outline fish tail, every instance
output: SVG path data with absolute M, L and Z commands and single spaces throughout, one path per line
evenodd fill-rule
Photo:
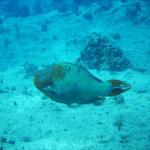
M 131 85 L 127 83 L 120 80 L 112 79 L 107 81 L 111 84 L 111 89 L 109 95 L 109 96 L 113 96 L 118 95 L 130 89 L 131 89 Z

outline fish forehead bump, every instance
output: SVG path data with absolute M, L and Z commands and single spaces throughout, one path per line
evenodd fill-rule
M 114 86 L 118 86 L 118 85 L 122 86 L 131 87 L 129 83 L 127 82 L 125 82 L 121 80 L 111 79 L 112 80 L 107 80 Z
M 65 75 L 64 66 L 61 64 L 52 64 L 48 66 L 46 66 L 42 69 L 37 71 L 34 76 L 34 83 L 37 88 L 40 89 L 47 87 L 49 84 L 50 86 L 54 85 L 54 82 L 59 79 L 63 79 L 64 75 Z
M 53 64 L 52 73 L 52 78 L 57 80 L 58 79 L 63 79 L 65 75 L 65 71 L 64 66 L 63 64 Z
M 54 84 L 53 83 L 51 76 L 51 66 L 49 66 L 45 68 L 36 72 L 34 76 L 34 85 L 39 89 L 45 88 L 46 86 Z
M 108 81 L 114 86 L 116 86 L 120 84 L 124 84 L 126 83 L 120 80 L 112 79 Z

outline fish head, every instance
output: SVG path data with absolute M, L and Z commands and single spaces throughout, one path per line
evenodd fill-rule
M 111 85 L 111 88 L 109 96 L 113 96 L 118 95 L 130 89 L 131 89 L 131 85 L 130 84 L 120 80 L 111 79 L 113 80 L 108 80 Z
M 63 79 L 65 75 L 65 71 L 62 65 L 60 64 L 52 64 L 50 65 L 45 67 L 41 70 L 37 71 L 34 76 L 34 85 L 40 90 L 41 90 L 48 87 L 48 86 L 53 87 L 54 87 L 54 86 L 56 82 L 56 81 L 61 80 Z
M 51 75 L 51 66 L 50 66 L 48 67 L 47 67 L 43 69 L 36 72 L 34 76 L 34 84 L 37 88 L 37 89 L 41 90 L 47 87 L 48 86 L 53 84 L 53 81 Z

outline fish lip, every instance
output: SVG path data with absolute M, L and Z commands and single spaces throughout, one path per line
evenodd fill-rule
M 122 92 L 123 91 L 126 91 L 132 88 L 130 84 L 128 84 L 126 85 L 121 87 Z

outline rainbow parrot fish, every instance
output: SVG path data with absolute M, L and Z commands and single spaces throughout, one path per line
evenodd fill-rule
M 130 89 L 131 87 L 129 84 L 120 80 L 116 80 L 114 79 L 103 81 L 97 78 L 84 68 L 75 64 L 65 62 L 67 63 L 60 63 L 52 64 L 48 66 L 41 70 L 37 71 L 37 72 L 34 77 L 34 84 L 37 88 L 39 90 L 42 92 L 51 99 L 58 102 L 63 103 L 68 105 L 73 103 L 82 104 L 86 104 L 93 103 L 97 101 L 101 100 L 108 96 L 113 96 L 118 95 Z

